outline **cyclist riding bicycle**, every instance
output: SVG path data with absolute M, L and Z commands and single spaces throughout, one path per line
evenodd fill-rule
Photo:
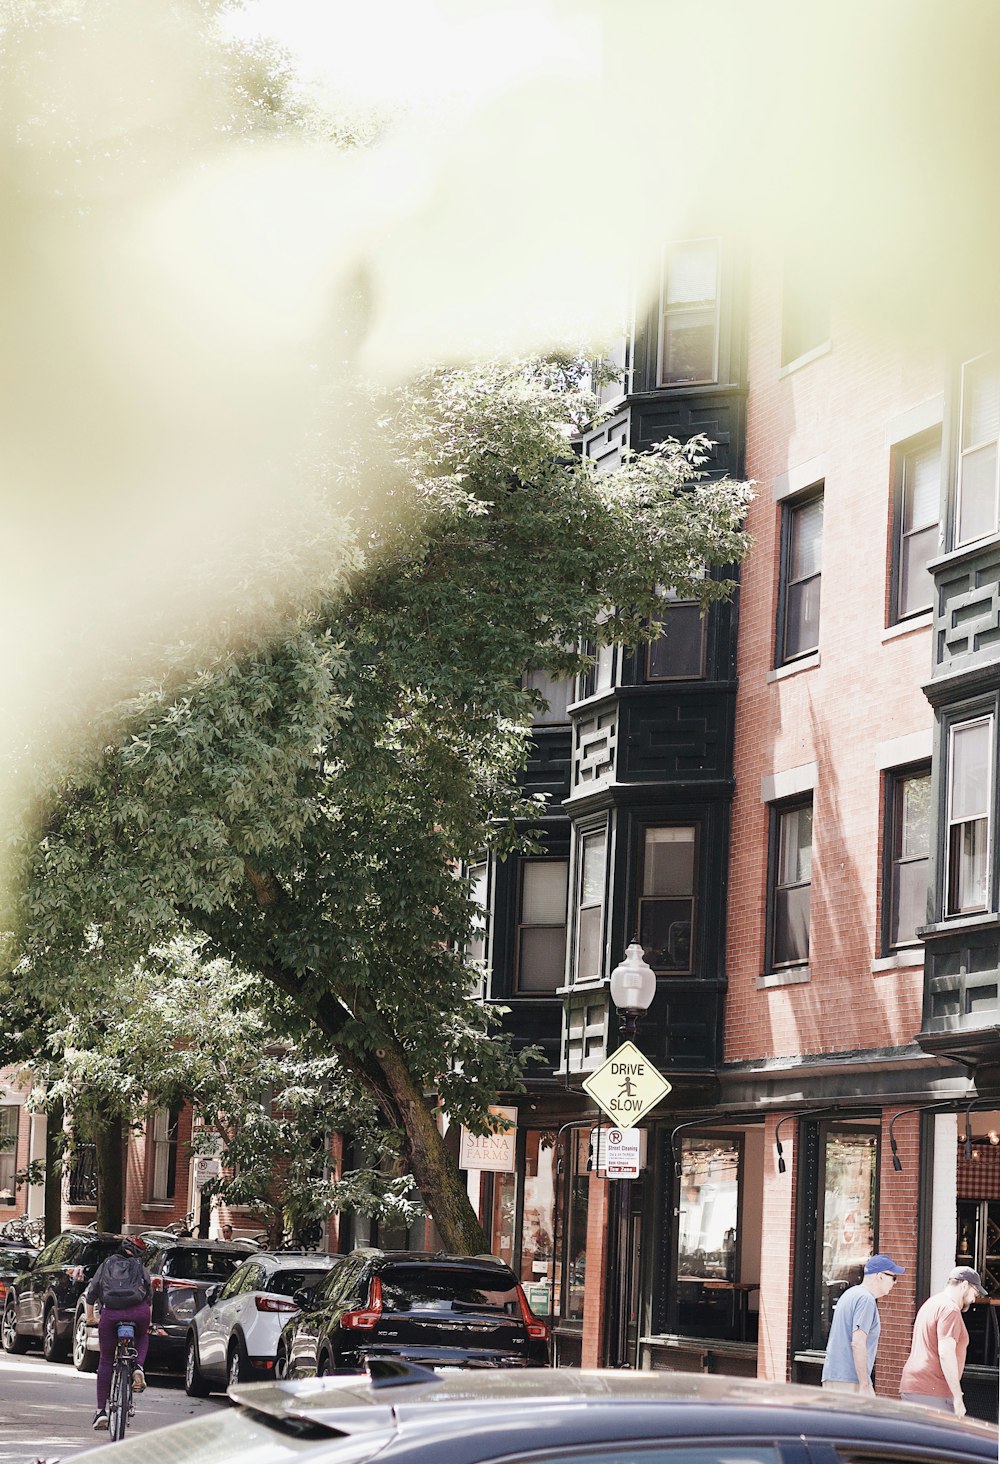
M 109 1422 L 107 1409 L 117 1338 L 118 1322 L 134 1323 L 137 1363 L 133 1376 L 133 1392 L 141 1392 L 146 1386 L 143 1367 L 148 1347 L 152 1289 L 151 1279 L 142 1259 L 148 1247 L 139 1237 L 126 1237 L 115 1252 L 101 1263 L 85 1292 L 87 1324 L 92 1325 L 97 1321 L 95 1307 L 100 1302 L 101 1311 L 97 1322 L 100 1347 L 100 1359 L 97 1375 L 97 1409 L 93 1424 L 95 1430 L 107 1429 Z

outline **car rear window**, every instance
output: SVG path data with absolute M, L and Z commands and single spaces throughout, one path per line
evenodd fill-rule
M 244 1254 L 206 1249 L 188 1250 L 177 1248 L 164 1259 L 163 1273 L 178 1280 L 196 1280 L 217 1281 L 224 1280 L 247 1258 Z
M 290 1297 L 299 1289 L 313 1289 L 328 1273 L 328 1268 L 316 1269 L 283 1270 L 275 1273 L 264 1289 L 275 1294 Z
M 99 1240 L 89 1241 L 84 1244 L 74 1263 L 95 1268 L 106 1258 L 117 1251 L 121 1242 L 116 1237 L 108 1240 Z
M 380 1272 L 383 1311 L 475 1311 L 520 1316 L 520 1305 L 514 1279 L 484 1277 L 482 1272 L 458 1267 L 424 1267 L 401 1265 Z
M 38 1252 L 32 1248 L 22 1249 L 3 1246 L 0 1250 L 0 1271 L 7 1273 L 13 1273 L 28 1269 Z

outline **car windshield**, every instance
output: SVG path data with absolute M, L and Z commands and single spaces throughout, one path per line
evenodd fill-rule
M 327 1275 L 327 1268 L 317 1269 L 301 1269 L 283 1270 L 275 1273 L 263 1289 L 282 1296 L 291 1297 L 298 1289 L 311 1290 Z
M 480 1271 L 455 1267 L 425 1267 L 401 1265 L 381 1272 L 383 1311 L 465 1311 L 488 1312 L 512 1316 L 520 1315 L 519 1300 L 513 1276 L 507 1285 L 505 1277 L 488 1278 Z
M 163 1273 L 175 1279 L 217 1281 L 225 1280 L 246 1258 L 244 1254 L 206 1249 L 175 1249 L 165 1260 Z

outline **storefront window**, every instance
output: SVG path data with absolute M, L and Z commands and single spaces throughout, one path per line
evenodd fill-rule
M 532 1308 L 538 1315 L 549 1315 L 552 1310 L 553 1235 L 555 1215 L 555 1134 L 549 1131 L 529 1130 L 526 1134 L 524 1168 L 524 1198 L 520 1263 L 520 1277 Z
M 563 1280 L 560 1313 L 562 1320 L 583 1320 L 589 1195 L 589 1175 L 587 1168 L 589 1149 L 589 1131 L 584 1129 L 571 1132 L 567 1142 L 566 1202 L 564 1209 L 566 1232 L 562 1249 L 563 1261 Z
M 814 1312 L 815 1328 L 814 1345 L 825 1348 L 834 1306 L 840 1295 L 848 1288 L 860 1282 L 865 1260 L 877 1250 L 876 1208 L 878 1157 L 878 1133 L 873 1130 L 830 1130 L 826 1131 L 820 1153 L 822 1190 L 820 1211 L 817 1217 L 821 1244 Z
M 682 1334 L 707 1337 L 734 1335 L 742 1330 L 742 1318 L 733 1287 L 738 1280 L 737 1267 L 740 1197 L 741 1144 L 737 1138 L 719 1135 L 684 1138 L 681 1147 L 681 1172 L 678 1211 L 677 1299 L 676 1330 Z

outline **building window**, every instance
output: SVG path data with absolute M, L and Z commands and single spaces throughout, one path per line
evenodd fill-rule
M 639 941 L 643 948 L 647 962 L 656 970 L 674 973 L 689 973 L 692 967 L 692 940 L 694 924 L 696 868 L 696 829 L 692 826 L 679 827 L 647 827 L 644 831 L 639 909 Z
M 770 940 L 770 967 L 775 968 L 805 965 L 809 960 L 812 842 L 812 801 L 775 810 L 772 834 L 772 862 Z
M 877 1190 L 879 1147 L 878 1129 L 849 1124 L 833 1125 L 820 1124 L 814 1131 L 811 1143 L 818 1146 L 818 1163 L 814 1171 L 807 1162 L 800 1169 L 807 1189 L 814 1188 L 819 1192 L 806 1197 L 807 1235 L 815 1214 L 815 1231 L 810 1237 L 808 1269 L 811 1273 L 810 1294 L 806 1299 L 805 1336 L 801 1339 L 805 1345 L 825 1350 L 834 1308 L 843 1291 L 861 1282 L 865 1260 L 878 1249 Z
M 593 696 L 612 687 L 614 683 L 615 659 L 615 648 L 614 644 L 598 646 L 596 642 L 588 642 L 584 649 L 593 659 L 591 663 L 578 679 L 578 695 L 581 700 Z
M 820 604 L 824 499 L 821 491 L 812 493 L 808 498 L 787 504 L 783 509 L 781 583 L 779 611 L 778 663 L 783 664 L 815 651 L 819 644 Z
M 895 460 L 896 488 L 896 529 L 894 539 L 894 619 L 898 621 L 926 611 L 933 606 L 933 578 L 927 567 L 937 551 L 940 489 L 941 445 L 939 432 L 915 445 L 903 446 Z
M 931 816 L 931 776 L 929 768 L 890 774 L 887 779 L 886 796 L 887 826 L 885 844 L 887 858 L 884 881 L 885 946 L 888 950 L 915 944 L 917 929 L 928 921 L 928 880 Z
M 157 1107 L 152 1116 L 150 1130 L 150 1159 L 151 1165 L 150 1200 L 154 1202 L 166 1202 L 174 1199 L 176 1186 L 178 1123 L 181 1105 Z
M 958 470 L 955 539 L 957 545 L 968 543 L 994 533 L 997 527 L 998 436 L 1000 432 L 1000 361 L 991 353 L 966 363 L 962 370 L 960 450 Z
M 603 926 L 607 857 L 607 834 L 604 829 L 582 835 L 580 842 L 577 906 L 577 941 L 575 971 L 575 980 L 580 981 L 601 977 L 603 966 Z
M 948 852 L 947 856 L 945 908 L 949 916 L 990 909 L 989 868 L 991 833 L 993 716 L 951 726 L 949 744 L 947 815 Z
M 570 1130 L 565 1139 L 568 1149 L 565 1168 L 558 1178 L 560 1192 L 558 1200 L 562 1213 L 564 1233 L 562 1237 L 559 1293 L 555 1311 L 562 1320 L 581 1321 L 584 1313 L 584 1297 L 587 1261 L 587 1240 L 590 1178 L 589 1169 L 590 1133 L 584 1130 Z
M 532 722 L 534 726 L 554 726 L 569 723 L 568 707 L 574 694 L 574 681 L 572 677 L 555 677 L 540 669 L 525 673 L 522 682 L 524 688 L 535 692 L 546 705 L 534 707 Z
M 675 599 L 672 591 L 665 596 L 667 601 L 656 623 L 659 633 L 656 639 L 648 643 L 646 650 L 646 676 L 649 681 L 660 680 L 698 679 L 704 676 L 706 618 L 698 602 Z
M 568 886 L 568 860 L 538 858 L 522 860 L 517 935 L 517 990 L 522 993 L 552 993 L 564 983 Z
M 679 242 L 667 250 L 663 273 L 658 382 L 662 387 L 714 382 L 718 375 L 719 297 L 719 244 L 716 239 Z
M 781 364 L 785 366 L 826 344 L 830 337 L 830 295 L 829 284 L 814 254 L 786 257 L 783 282 Z
M 15 1176 L 17 1165 L 17 1142 L 19 1111 L 18 1105 L 7 1104 L 0 1107 L 0 1205 L 13 1205 L 15 1200 Z
M 487 960 L 489 890 L 489 867 L 486 861 L 468 867 L 466 873 L 469 889 L 469 897 L 473 907 L 469 937 L 464 948 L 466 962 L 480 970 L 480 978 L 473 991 L 473 995 L 484 996 Z
M 737 1137 L 720 1136 L 685 1136 L 681 1142 L 680 1163 L 681 1171 L 677 1217 L 677 1249 L 676 1331 L 682 1335 L 733 1338 L 734 1293 L 718 1283 L 729 1283 L 730 1287 L 740 1279 L 737 1273 L 739 1252 L 741 1143 Z

